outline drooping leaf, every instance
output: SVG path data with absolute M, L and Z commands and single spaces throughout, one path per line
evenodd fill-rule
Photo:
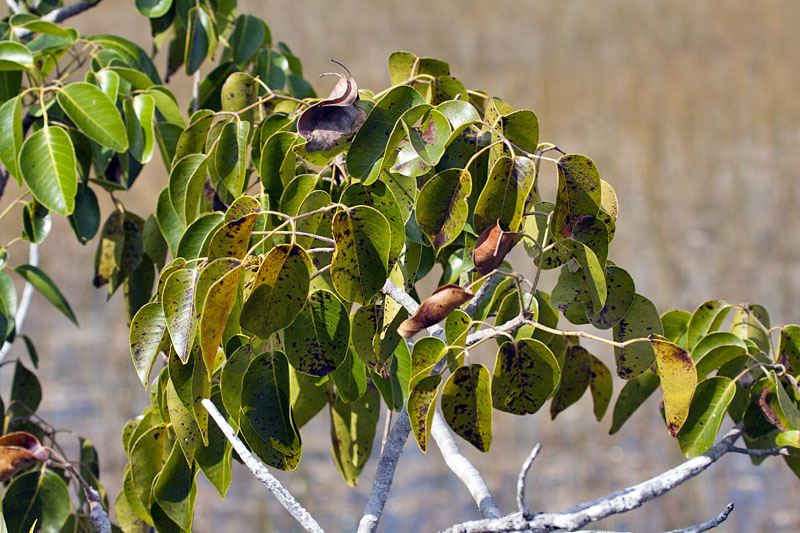
M 646 338 L 653 334 L 659 335 L 663 333 L 660 317 L 652 302 L 640 294 L 636 294 L 632 303 L 619 322 L 614 325 L 613 332 L 615 342 L 625 342 L 633 339 Z M 632 379 L 648 369 L 654 363 L 654 354 L 652 346 L 646 342 L 634 342 L 623 348 L 614 347 L 617 366 L 617 375 L 624 379 Z
M 195 305 L 195 291 L 199 273 L 199 269 L 194 268 L 190 269 L 181 269 L 174 272 L 167 279 L 162 297 L 162 304 L 169 334 L 173 347 L 183 363 L 188 360 L 197 329 L 197 319 Z
M 35 374 L 29 370 L 18 360 L 16 360 L 10 396 L 11 400 L 6 416 L 10 419 L 19 418 L 29 418 L 31 414 L 37 410 L 42 398 L 42 391 L 40 383 Z
M 197 448 L 195 454 L 196 462 L 207 478 L 216 489 L 220 497 L 224 499 L 232 480 L 231 460 L 232 456 L 232 447 L 222 432 L 215 423 L 210 423 L 208 429 L 208 444 Z M 212 390 L 211 398 L 217 408 L 224 412 L 224 408 L 219 390 L 216 388 Z
M 23 208 L 22 219 L 23 225 L 22 238 L 33 243 L 40 243 L 45 240 L 50 231 L 52 221 L 48 210 L 36 202 L 32 201 L 25 204 Z
M 26 70 L 33 67 L 34 57 L 31 51 L 28 47 L 21 43 L 10 41 L 0 41 L 0 71 L 5 71 Z
M 391 234 L 388 265 L 391 267 L 396 262 L 402 251 L 405 243 L 405 229 L 400 209 L 389 187 L 381 181 L 376 181 L 368 186 L 361 183 L 350 184 L 342 193 L 340 202 L 350 207 L 355 207 L 361 205 L 369 206 L 380 212 L 388 222 Z
M 130 330 L 130 348 L 134 366 L 141 382 L 146 389 L 149 382 L 150 374 L 158 354 L 167 325 L 163 309 L 160 303 L 148 303 L 138 310 L 131 323 Z
M 210 263 L 200 275 L 197 282 L 198 296 L 203 297 L 203 301 L 199 318 L 199 332 L 201 349 L 210 380 L 214 367 L 214 362 L 218 348 L 222 340 L 226 322 L 232 308 L 239 286 L 239 282 L 243 268 L 242 263 L 239 259 L 221 258 Z M 199 292 L 208 285 L 207 291 L 204 297 Z
M 174 0 L 136 0 L 136 7 L 140 14 L 146 17 L 153 18 L 157 18 L 165 15 L 172 5 Z
M 86 185 L 80 184 L 75 197 L 75 205 L 73 213 L 69 217 L 70 224 L 79 242 L 84 245 L 95 236 L 99 228 L 100 222 L 100 209 L 97 197 L 92 189 Z
M 605 274 L 607 298 L 603 307 L 588 317 L 591 324 L 599 329 L 609 329 L 619 322 L 633 303 L 636 294 L 634 281 L 628 272 L 618 266 L 607 265 Z
M 242 434 L 254 453 L 267 464 L 282 470 L 294 470 L 299 463 L 302 449 L 300 438 L 290 410 L 289 367 L 285 356 L 279 352 L 259 354 L 251 363 L 243 378 L 240 421 Z
M 447 317 L 456 308 L 473 298 L 473 294 L 459 286 L 454 284 L 449 284 L 438 288 L 433 294 L 421 303 L 414 315 L 403 322 L 397 330 L 400 335 L 407 339 L 411 337 L 418 332 L 439 322 Z
M 387 266 L 391 242 L 390 227 L 384 216 L 372 207 L 358 206 L 338 211 L 334 216 L 332 226 L 336 247 L 331 263 L 331 276 L 334 286 L 341 297 L 346 300 L 364 305 L 381 289 L 388 275 Z
M 37 267 L 32 265 L 24 264 L 14 268 L 15 271 L 27 281 L 55 307 L 71 321 L 77 326 L 78 322 L 72 310 L 64 296 L 51 279 L 41 270 Z
M 664 405 L 667 425 L 671 436 L 675 437 L 678 433 L 686 420 L 689 413 L 690 404 L 697 385 L 697 374 L 691 358 L 688 353 L 678 346 L 665 340 L 654 339 L 650 341 L 655 353 L 656 368 L 658 372 L 664 398 Z
M 516 232 L 503 231 L 499 218 L 495 225 L 487 227 L 480 235 L 475 244 L 473 252 L 473 261 L 475 268 L 480 274 L 485 275 L 497 268 L 501 265 L 506 256 L 511 250 L 515 243 L 515 238 L 520 234 Z
M 415 438 L 420 449 L 423 453 L 427 452 L 428 441 L 435 413 L 436 400 L 439 393 L 439 389 L 442 379 L 440 374 L 436 374 L 422 378 L 412 387 L 409 393 L 407 408 L 410 422 Z
M 519 415 L 531 414 L 537 412 L 555 391 L 561 376 L 561 371 L 558 362 L 549 349 L 542 342 L 532 339 L 523 339 L 516 342 L 507 341 L 499 348 L 493 374 L 491 388 L 493 406 L 499 410 Z
M 661 317 L 665 338 L 687 350 L 688 350 L 688 328 L 692 315 L 690 312 L 683 310 L 672 310 L 664 313 Z
M 311 262 L 304 250 L 297 245 L 281 244 L 270 250 L 260 266 L 249 297 L 244 303 L 240 321 L 242 326 L 266 340 L 273 333 L 282 329 L 292 323 L 305 305 L 309 289 L 309 277 L 311 270 Z
M 187 464 L 179 445 L 175 444 L 165 463 L 163 468 L 154 481 L 152 492 L 154 499 L 167 516 L 184 530 L 191 530 L 194 506 L 197 491 L 195 483 L 195 468 Z
M 202 63 L 208 58 L 212 56 L 216 47 L 216 37 L 213 25 L 208 15 L 203 7 L 199 5 L 190 9 L 188 17 L 189 21 L 186 37 L 186 45 L 184 57 L 184 62 L 186 66 L 186 74 L 190 75 L 199 69 Z
M 420 381 L 426 377 L 436 364 L 445 354 L 445 342 L 436 337 L 428 336 L 417 340 L 413 346 L 411 354 L 411 379 L 408 386 L 412 389 Z
M 687 458 L 695 457 L 705 452 L 713 445 L 726 411 L 736 393 L 736 383 L 727 377 L 717 376 L 700 382 L 694 394 L 686 421 L 677 436 L 681 451 Z
M 592 357 L 590 388 L 592 394 L 595 416 L 598 422 L 602 419 L 610 403 L 613 391 L 613 380 L 609 369 L 601 360 L 594 356 Z
M 367 391 L 367 385 L 366 366 L 355 354 L 352 350 L 348 349 L 347 354 L 343 362 L 330 374 L 336 387 L 336 391 L 340 399 L 347 402 L 353 402 L 359 399 Z M 293 404 L 293 413 L 294 409 L 295 401 Z
M 592 375 L 592 355 L 584 347 L 577 345 L 567 345 L 564 361 L 564 368 L 558 388 L 555 392 L 550 408 L 551 419 L 555 419 L 557 415 L 578 401 L 583 395 L 589 386 Z
M 284 347 L 290 363 L 297 370 L 306 374 L 321 377 L 333 372 L 345 359 L 350 335 L 350 322 L 347 310 L 334 294 L 325 290 L 319 290 L 310 294 L 306 305 L 295 320 L 284 332 Z
M 261 350 L 255 350 L 251 342 L 243 345 L 230 354 L 223 367 L 220 379 L 220 390 L 224 406 L 230 416 L 231 424 L 238 429 L 241 400 L 242 385 L 243 377 L 252 359 L 257 355 L 264 352 Z
M 77 177 L 74 148 L 69 136 L 63 128 L 56 126 L 46 126 L 30 135 L 21 146 L 19 157 L 19 172 L 36 200 L 48 209 L 62 215 L 70 215 L 74 208 L 74 198 L 77 191 Z
M 225 223 L 215 232 L 209 245 L 208 252 L 209 260 L 225 257 L 243 259 L 247 252 L 253 228 L 261 212 L 261 205 L 254 197 L 243 196 L 236 199 L 225 215 Z
M 437 254 L 446 246 L 454 241 L 462 231 L 467 219 L 468 209 L 467 200 L 472 188 L 471 178 L 468 171 L 453 169 L 449 169 L 437 174 L 425 183 L 418 195 L 415 210 L 417 223 L 433 246 Z
M 335 401 L 330 405 L 332 454 L 338 470 L 349 486 L 355 486 L 362 470 L 370 456 L 380 412 L 380 402 L 378 393 L 373 390 L 365 393 L 361 398 L 354 402 Z
M 58 104 L 83 133 L 99 144 L 117 152 L 123 152 L 128 149 L 128 139 L 125 126 L 120 115 L 111 99 L 102 91 L 95 86 L 84 82 L 74 82 L 63 87 L 57 94 Z
M 626 382 L 617 399 L 613 412 L 612 425 L 609 431 L 610 435 L 616 433 L 628 419 L 649 397 L 658 388 L 659 382 L 659 377 L 653 370 L 649 370 Z
M 489 371 L 486 367 L 477 363 L 471 365 L 459 367 L 447 380 L 441 392 L 441 405 L 443 417 L 453 431 L 482 452 L 487 453 L 490 449 L 492 438 L 491 428 L 492 424 L 492 398 L 490 387 Z
M 473 227 L 476 232 L 481 233 L 487 228 L 495 225 L 498 221 L 503 229 L 509 231 L 517 231 L 522 221 L 525 203 L 533 183 L 535 175 L 535 167 L 530 159 L 523 157 L 500 157 L 490 171 L 486 184 L 481 192 L 475 205 L 475 212 L 473 216 Z
M 692 358 L 696 366 L 698 379 L 703 379 L 714 370 L 718 369 L 726 363 L 738 357 L 747 355 L 747 348 L 745 344 L 739 337 L 732 333 L 726 332 L 715 332 L 707 335 L 699 342 L 691 352 Z
M 191 154 L 177 161 L 170 172 L 169 183 L 169 200 L 176 216 L 184 226 L 190 224 L 199 214 L 198 209 L 203 197 L 203 189 L 205 181 L 205 173 L 206 157 L 201 154 Z

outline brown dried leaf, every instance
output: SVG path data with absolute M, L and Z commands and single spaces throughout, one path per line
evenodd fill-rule
M 514 240 L 521 232 L 511 232 L 503 230 L 498 219 L 495 226 L 491 226 L 485 229 L 477 239 L 473 253 L 473 259 L 476 270 L 483 275 L 487 274 L 501 265 L 506 255 L 510 252 L 514 245 Z
M 447 317 L 452 311 L 471 299 L 475 295 L 455 284 L 448 284 L 439 288 L 428 298 L 424 300 L 412 317 L 402 322 L 397 330 L 400 335 L 407 339 L 422 330 L 437 323 Z
M 357 84 L 345 66 L 337 62 L 347 73 L 346 75 L 335 73 L 327 73 L 322 75 L 335 75 L 341 77 L 328 98 L 309 107 L 300 116 L 297 123 L 298 133 L 308 141 L 304 149 L 309 152 L 330 150 L 346 142 L 355 134 L 366 119 L 366 112 L 354 104 L 359 98 Z
M 14 432 L 0 437 L 0 482 L 6 481 L 29 464 L 36 461 L 46 461 L 49 457 L 49 453 L 47 449 L 43 447 L 35 436 L 25 432 Z

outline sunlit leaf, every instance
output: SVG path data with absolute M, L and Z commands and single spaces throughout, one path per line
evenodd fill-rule
M 517 342 L 506 341 L 498 351 L 491 384 L 492 404 L 496 409 L 519 415 L 531 414 L 537 412 L 555 391 L 561 376 L 561 370 L 557 361 L 550 350 L 542 342 L 532 339 L 523 339 Z
M 284 346 L 288 360 L 295 369 L 306 374 L 321 377 L 333 372 L 345 360 L 350 334 L 350 322 L 347 309 L 332 292 L 319 290 L 309 294 L 307 304 L 300 313 L 297 318 L 284 332 Z
M 699 383 L 692 399 L 687 419 L 677 436 L 681 451 L 685 455 L 690 458 L 700 455 L 706 451 L 713 445 L 726 411 L 734 397 L 736 389 L 736 385 L 734 381 L 726 377 L 717 376 L 710 378 Z
M 123 121 L 113 102 L 105 93 L 95 86 L 84 82 L 74 82 L 63 87 L 57 94 L 57 100 L 59 105 L 84 134 L 101 145 L 117 152 L 123 152 L 128 149 L 128 139 Z
M 664 398 L 664 407 L 668 429 L 673 438 L 677 435 L 687 418 L 693 395 L 698 381 L 695 367 L 689 354 L 677 345 L 664 340 L 652 339 L 650 343 L 655 353 L 655 359 Z
M 46 126 L 30 135 L 21 146 L 19 157 L 19 172 L 36 200 L 50 210 L 62 215 L 69 215 L 74 210 L 74 198 L 77 191 L 77 175 L 75 163 L 75 152 L 69 136 L 64 129 L 57 126 Z M 121 133 L 124 137 L 124 125 Z
M 619 322 L 614 325 L 613 333 L 615 342 L 624 342 L 636 339 L 644 339 L 653 334 L 659 335 L 663 333 L 660 317 L 652 302 L 640 294 L 636 294 L 632 303 Z M 617 366 L 617 375 L 624 379 L 632 379 L 651 367 L 654 362 L 654 354 L 652 346 L 646 342 L 634 342 L 629 344 L 624 348 L 614 347 Z
M 492 439 L 492 398 L 490 387 L 489 371 L 486 367 L 477 363 L 471 365 L 459 367 L 447 380 L 441 392 L 441 405 L 443 417 L 454 432 L 481 451 L 485 453 L 489 451 Z
M 440 374 L 436 374 L 422 378 L 412 387 L 409 393 L 407 408 L 410 422 L 415 438 L 420 449 L 423 453 L 427 453 L 428 442 L 435 412 L 435 406 L 442 378 Z

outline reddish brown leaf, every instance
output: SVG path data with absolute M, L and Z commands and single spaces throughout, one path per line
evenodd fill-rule
M 46 461 L 49 457 L 49 453 L 47 449 L 43 447 L 35 436 L 25 432 L 14 432 L 0 437 L 0 482 L 8 480 L 14 475 L 30 463 L 38 461 Z
M 407 339 L 422 330 L 444 319 L 455 309 L 475 296 L 456 284 L 448 284 L 439 288 L 421 304 L 413 316 L 401 323 L 397 330 L 400 335 Z
M 297 124 L 298 133 L 308 141 L 305 147 L 308 152 L 330 150 L 347 142 L 358 130 L 366 118 L 366 112 L 354 104 L 359 98 L 357 84 L 345 66 L 337 62 L 348 73 L 344 75 L 337 73 L 328 73 L 323 75 L 335 75 L 341 77 L 328 98 L 309 107 L 299 116 Z
M 477 271 L 483 275 L 487 274 L 501 265 L 506 255 L 510 252 L 514 245 L 514 240 L 521 233 L 517 232 L 511 232 L 503 230 L 498 219 L 495 226 L 490 226 L 483 231 L 477 240 L 473 254 L 473 260 Z

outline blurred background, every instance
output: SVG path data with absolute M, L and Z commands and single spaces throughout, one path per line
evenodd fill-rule
M 284 40 L 303 61 L 305 75 L 325 95 L 332 81 L 316 79 L 316 73 L 331 71 L 330 58 L 346 63 L 361 87 L 379 90 L 388 86 L 387 56 L 400 49 L 449 61 L 453 74 L 469 86 L 503 98 L 515 107 L 537 112 L 543 140 L 592 157 L 620 198 L 620 219 L 610 258 L 633 274 L 638 291 L 653 299 L 661 312 L 674 308 L 693 309 L 709 298 L 764 304 L 776 323 L 799 323 L 800 182 L 800 47 L 796 43 L 800 4 L 792 0 L 657 0 L 649 1 L 411 0 L 388 2 L 301 0 L 239 0 L 240 10 L 265 18 L 275 40 Z M 119 491 L 125 458 L 120 439 L 121 426 L 149 402 L 131 367 L 122 296 L 105 301 L 105 292 L 91 287 L 94 241 L 82 250 L 65 221 L 55 216 L 53 233 L 42 247 L 42 267 L 63 289 L 82 326 L 78 330 L 36 295 L 24 332 L 36 339 L 41 362 L 38 374 L 46 391 L 39 414 L 56 426 L 70 428 L 94 441 L 100 454 L 101 476 L 113 501 Z M 609 436 L 610 412 L 600 424 L 593 421 L 589 396 L 551 422 L 546 410 L 523 419 L 495 411 L 493 451 L 484 457 L 461 440 L 459 446 L 483 473 L 503 512 L 513 512 L 517 472 L 535 442 L 544 448 L 529 477 L 528 500 L 532 511 L 556 511 L 640 481 L 679 463 L 683 459 L 658 417 L 656 394 L 617 435 Z M 800 510 L 796 504 L 800 483 L 777 457 L 754 469 L 746 457 L 728 455 L 702 476 L 636 511 L 597 523 L 603 529 L 649 531 L 681 528 L 710 519 L 733 500 L 737 509 L 719 531 L 800 531 Z M 436 447 L 424 457 L 411 439 L 405 448 L 380 531 L 431 531 L 479 516 L 466 490 L 446 468 Z M 327 416 L 323 413 L 303 429 L 304 457 L 297 472 L 278 475 L 328 531 L 352 531 L 360 517 L 377 463 L 380 434 L 358 488 L 350 489 L 339 477 L 330 458 Z M 233 484 L 224 503 L 203 479 L 195 511 L 194 531 L 296 531 L 295 523 L 246 471 L 235 464 Z M 110 0 L 69 22 L 85 33 L 118 33 L 149 49 L 149 27 L 130 1 Z M 167 176 L 157 157 L 123 201 L 133 212 L 148 213 Z M 191 83 L 177 74 L 171 88 L 186 101 Z M 606 345 L 586 346 L 610 364 L 614 355 Z M 12 263 L 24 262 L 24 245 L 13 250 Z M 3 238 L 19 230 L 4 221 Z M 0 208 L 16 195 L 11 186 Z M 155 58 L 163 73 L 164 55 Z M 554 180 L 552 170 L 541 179 Z

